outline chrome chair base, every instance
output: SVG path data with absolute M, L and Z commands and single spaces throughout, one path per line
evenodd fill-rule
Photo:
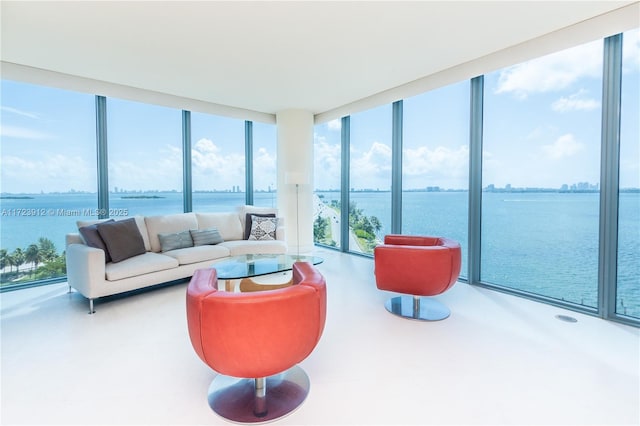
M 310 381 L 303 369 L 298 366 L 295 366 L 285 372 L 265 378 L 249 379 L 238 378 L 221 375 L 217 375 L 209 387 L 208 400 L 209 405 L 214 412 L 229 421 L 244 424 L 258 424 L 274 421 L 289 414 L 299 407 L 305 400 L 310 388 Z
M 450 316 L 450 310 L 446 306 L 434 299 L 428 297 L 410 296 L 398 296 L 385 301 L 385 307 L 390 313 L 404 318 L 425 321 L 436 321 L 445 319 Z

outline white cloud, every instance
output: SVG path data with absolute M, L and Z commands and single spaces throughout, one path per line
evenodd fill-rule
M 429 186 L 439 186 L 447 188 L 459 188 L 466 187 L 467 185 L 469 151 L 467 146 L 463 145 L 456 149 L 439 146 L 432 149 L 426 146 L 422 146 L 415 149 L 405 149 L 404 152 L 403 176 L 404 174 L 403 186 L 406 188 L 423 188 Z
M 334 131 L 340 131 L 341 129 L 341 119 L 334 119 L 336 120 L 332 120 L 327 123 L 328 129 Z
M 415 149 L 405 149 L 403 157 L 403 187 L 412 189 L 433 186 L 440 186 L 444 188 L 462 188 L 467 186 L 468 172 L 468 146 L 461 146 L 456 149 L 452 149 L 440 146 L 433 149 L 422 147 Z M 392 151 L 390 146 L 379 142 L 374 142 L 367 150 L 363 151 L 352 150 L 350 170 L 351 178 L 351 187 L 358 189 L 377 189 L 386 190 L 390 188 L 391 180 L 391 171 Z M 340 187 L 341 157 L 341 148 L 339 144 L 329 145 L 324 138 L 317 136 L 315 146 L 315 164 L 316 174 L 321 179 L 314 184 L 320 189 L 336 189 Z
M 245 181 L 245 159 L 244 155 L 237 153 L 225 154 L 222 149 L 209 139 L 203 138 L 196 142 L 192 149 L 192 158 L 193 190 L 230 190 L 235 185 L 242 185 Z
M 18 109 L 6 106 L 2 106 L 1 105 L 0 110 L 4 112 L 34 119 L 38 119 L 39 117 L 38 115 L 27 111 L 23 111 Z
M 602 71 L 602 49 L 595 45 L 601 45 L 602 41 L 598 41 L 562 51 L 507 68 L 500 73 L 496 94 L 509 93 L 520 99 L 525 99 L 531 94 L 557 91 L 566 89 L 579 79 L 585 77 L 598 77 Z
M 126 159 L 109 159 L 109 183 L 110 189 L 117 187 L 124 190 L 182 190 L 182 153 L 180 148 L 172 145 L 166 145 L 157 151 L 155 156 L 138 156 L 132 155 Z
M 359 153 L 354 150 L 351 154 L 351 165 L 350 169 L 351 177 L 351 186 L 355 188 L 378 189 L 390 189 L 391 165 L 392 151 L 390 146 L 376 141 L 372 143 L 371 147 L 366 151 Z
M 587 98 L 587 90 L 582 89 L 577 92 L 567 97 L 562 97 L 554 102 L 551 107 L 554 111 L 563 113 L 564 112 L 580 110 L 587 111 L 593 110 L 599 108 L 600 102 L 592 98 Z
M 580 142 L 576 141 L 574 136 L 571 134 L 566 134 L 556 139 L 552 144 L 544 145 L 542 147 L 542 151 L 549 159 L 556 160 L 571 157 L 583 150 L 584 146 Z
M 68 157 L 61 154 L 57 154 L 41 159 L 24 158 L 13 156 L 1 156 L 0 161 L 0 167 L 2 179 L 2 192 L 8 192 L 17 193 L 21 192 L 30 193 L 37 193 L 41 191 L 50 192 L 63 192 L 73 189 L 80 191 L 96 191 L 95 166 L 90 166 L 82 157 Z
M 314 147 L 314 166 L 315 174 L 321 179 L 315 182 L 315 186 L 320 189 L 336 189 L 340 188 L 341 165 L 341 146 L 338 144 L 329 144 L 324 137 L 316 136 Z
M 254 190 L 268 190 L 269 188 L 274 189 L 277 185 L 277 160 L 275 156 L 269 153 L 267 149 L 263 148 L 259 148 L 257 152 L 253 156 Z
M 4 138 L 15 138 L 20 139 L 39 140 L 50 139 L 54 137 L 45 133 L 30 129 L 22 127 L 0 125 L 0 136 Z
M 220 148 L 214 144 L 211 140 L 204 138 L 197 141 L 193 148 L 195 152 L 206 154 L 216 154 L 220 152 Z
M 179 176 L 179 186 L 175 189 L 182 189 L 182 174 L 183 170 L 182 157 L 182 151 L 181 147 L 170 145 L 165 145 L 164 149 L 159 150 L 160 159 L 154 167 L 154 170 L 161 169 L 166 174 L 172 177 Z

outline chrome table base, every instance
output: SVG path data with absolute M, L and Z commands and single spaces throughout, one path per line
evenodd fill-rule
M 213 411 L 222 417 L 232 422 L 238 423 L 255 424 L 270 422 L 285 416 L 292 412 L 304 402 L 309 391 L 310 383 L 307 375 L 298 365 L 284 372 L 267 378 L 245 379 L 221 375 L 217 375 L 209 387 L 208 402 Z
M 450 314 L 450 310 L 443 304 L 429 297 L 409 296 L 399 296 L 387 300 L 384 307 L 392 314 L 405 318 L 426 321 L 436 321 L 446 319 Z

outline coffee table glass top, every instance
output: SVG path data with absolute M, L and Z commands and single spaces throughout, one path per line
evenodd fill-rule
M 263 254 L 249 254 L 231 257 L 212 264 L 212 267 L 216 269 L 218 279 L 227 280 L 232 280 L 246 278 L 292 270 L 292 264 L 298 261 L 313 263 L 311 264 L 315 265 L 322 263 L 323 259 L 315 256 Z

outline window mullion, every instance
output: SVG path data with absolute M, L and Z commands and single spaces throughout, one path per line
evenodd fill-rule
M 349 234 L 350 236 L 349 221 L 350 185 L 350 156 L 349 152 L 350 148 L 350 116 L 346 116 L 341 119 L 341 200 L 340 219 L 341 223 L 340 234 L 340 246 L 342 252 L 349 252 Z
M 97 164 L 97 186 L 99 219 L 103 219 L 108 217 L 109 207 L 108 163 L 107 134 L 107 108 L 106 97 L 95 95 L 96 122 L 96 142 Z
M 469 202 L 468 233 L 468 282 L 473 284 L 480 283 L 481 263 L 481 226 L 482 194 L 482 172 L 483 116 L 484 84 L 484 75 L 471 79 L 470 100 L 470 110 L 469 171 Z
M 620 136 L 621 86 L 622 72 L 622 33 L 605 39 L 604 46 L 603 71 L 601 165 L 599 245 L 598 291 L 598 309 L 601 316 L 605 318 L 610 318 L 616 315 L 617 250 L 618 224 L 618 207 Z
M 402 233 L 402 178 L 403 126 L 403 100 L 393 102 L 392 119 L 392 171 L 391 194 L 391 233 L 398 234 Z
M 192 212 L 192 166 L 191 143 L 191 115 L 190 111 L 182 110 L 182 135 L 183 157 L 183 202 L 184 206 L 183 208 L 184 212 Z
M 253 121 L 245 121 L 245 191 L 245 203 L 249 206 L 254 204 L 253 166 Z

